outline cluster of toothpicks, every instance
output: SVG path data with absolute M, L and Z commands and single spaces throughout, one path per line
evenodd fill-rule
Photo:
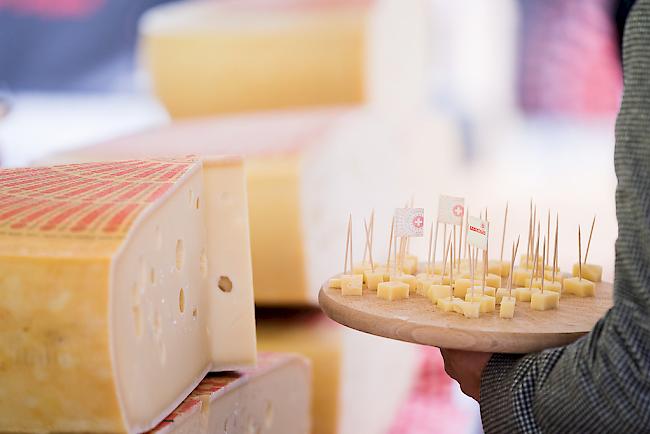
M 589 297 L 595 295 L 595 283 L 601 281 L 602 266 L 587 263 L 596 217 L 592 221 L 584 259 L 582 255 L 581 229 L 578 225 L 578 262 L 573 266 L 571 274 L 561 273 L 558 263 L 559 214 L 555 215 L 553 233 L 551 238 L 551 211 L 547 213 L 545 235 L 542 229 L 542 219 L 538 220 L 536 205 L 530 202 L 526 251 L 519 257 L 519 266 L 515 265 L 520 246 L 520 235 L 512 244 L 509 258 L 504 259 L 504 247 L 508 222 L 508 204 L 506 203 L 503 219 L 499 259 L 489 259 L 489 239 L 490 227 L 487 208 L 475 218 L 466 210 L 464 198 L 440 195 L 437 218 L 430 223 L 427 258 L 421 265 L 417 256 L 410 253 L 410 238 L 424 236 L 424 209 L 413 207 L 413 201 L 403 208 L 397 208 L 391 222 L 386 262 L 376 263 L 373 256 L 373 244 L 375 224 L 374 209 L 368 220 L 363 220 L 365 246 L 361 263 L 354 264 L 352 246 L 352 214 L 348 217 L 343 274 L 329 280 L 329 287 L 339 289 L 344 296 L 376 295 L 380 299 L 395 301 L 417 295 L 429 300 L 439 311 L 474 318 L 493 312 L 499 307 L 499 318 L 514 318 L 517 303 L 529 303 L 532 310 L 544 311 L 558 308 L 563 295 Z M 442 242 L 442 259 L 436 263 L 436 256 L 440 237 Z M 442 226 L 442 238 L 438 233 Z

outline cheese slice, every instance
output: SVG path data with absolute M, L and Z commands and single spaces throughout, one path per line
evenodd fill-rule
M 380 204 L 403 204 L 405 192 L 420 184 L 421 171 L 413 169 L 438 156 L 440 151 L 427 145 L 434 138 L 445 143 L 458 143 L 456 129 L 452 124 L 435 116 L 409 117 L 407 124 L 369 109 L 357 110 L 336 109 L 293 112 L 276 112 L 181 121 L 123 138 L 49 157 L 44 161 L 62 163 L 174 155 L 181 153 L 208 155 L 237 153 L 245 155 L 248 191 L 252 256 L 256 305 L 263 306 L 317 305 L 318 289 L 332 276 L 343 271 L 347 215 L 363 216 Z M 382 266 L 387 253 L 390 219 L 378 213 L 375 228 L 373 259 Z M 360 261 L 364 248 L 362 231 L 355 230 L 354 260 Z M 390 167 L 390 177 L 377 168 Z M 413 250 L 420 246 L 414 239 Z
M 254 317 L 244 174 L 241 160 L 233 158 L 202 160 L 191 157 L 175 159 L 142 160 L 0 170 L 0 310 L 4 317 L 0 327 L 0 431 L 90 431 L 135 432 L 152 428 L 194 388 L 206 372 L 253 364 L 256 358 Z
M 312 434 L 384 434 L 389 431 L 400 411 L 400 406 L 406 398 L 417 380 L 418 372 L 414 367 L 420 359 L 420 348 L 411 344 L 377 337 L 339 326 L 319 311 L 313 310 L 283 310 L 280 318 L 274 309 L 259 309 L 258 314 L 258 348 L 262 351 L 274 351 L 298 353 L 308 358 L 312 365 Z
M 308 360 L 300 356 L 280 353 L 260 353 L 257 367 L 224 373 L 208 374 L 187 398 L 153 430 L 148 434 L 204 434 L 238 432 L 244 433 L 303 434 L 310 432 L 311 369 Z
M 427 3 L 423 0 L 400 1 L 392 0 L 270 0 L 227 0 L 218 2 L 190 1 L 154 7 L 145 14 L 140 25 L 142 56 L 151 73 L 154 90 L 174 117 L 313 106 L 370 103 L 406 107 L 423 103 L 427 82 Z

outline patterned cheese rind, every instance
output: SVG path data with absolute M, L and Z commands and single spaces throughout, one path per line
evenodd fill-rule
M 184 158 L 140 160 L 63 165 L 50 167 L 9 169 L 0 170 L 0 235 L 17 236 L 29 235 L 43 237 L 86 239 L 122 239 L 134 220 L 142 211 L 169 191 L 188 171 L 197 160 L 194 156 Z

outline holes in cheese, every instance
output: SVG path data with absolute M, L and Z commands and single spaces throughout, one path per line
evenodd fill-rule
M 0 170 L 0 193 L 9 200 L 0 201 L 0 215 L 15 211 L 15 217 L 0 220 L 0 311 L 8 313 L 0 332 L 0 347 L 10 349 L 17 357 L 0 355 L 0 386 L 0 432 L 146 432 L 172 411 L 210 369 L 231 369 L 255 363 L 254 315 L 244 175 L 240 160 L 201 161 L 192 157 L 181 159 L 135 160 L 110 163 L 75 164 L 45 168 Z M 226 297 L 214 287 L 219 275 L 228 276 L 239 285 L 236 292 Z M 27 173 L 33 190 L 6 186 Z M 233 193 L 230 207 L 219 207 L 215 202 L 222 191 Z M 203 202 L 197 211 L 195 200 L 188 203 L 187 192 L 190 188 Z M 25 366 L 24 360 L 41 360 L 41 352 L 52 362 Z M 15 207 L 29 193 L 30 210 Z M 48 195 L 40 191 L 55 187 L 59 190 Z M 41 210 L 39 217 L 26 218 L 37 210 Z M 52 221 L 46 233 L 42 221 Z M 191 309 L 192 315 L 178 314 Z M 202 261 L 204 270 L 198 273 Z
M 218 283 L 218 288 L 223 292 L 228 293 L 232 291 L 233 287 L 233 286 L 232 282 L 228 276 L 220 276 Z
M 184 290 L 182 287 L 179 292 L 179 309 L 181 313 L 184 313 L 185 305 L 185 299 Z

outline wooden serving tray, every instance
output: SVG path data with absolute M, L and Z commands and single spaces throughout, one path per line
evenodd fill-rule
M 596 284 L 595 297 L 582 298 L 571 295 L 562 295 L 558 309 L 546 311 L 533 311 L 527 302 L 517 302 L 514 319 L 499 319 L 498 306 L 495 312 L 483 314 L 477 319 L 470 319 L 456 313 L 446 313 L 436 308 L 428 298 L 416 294 L 405 300 L 389 301 L 378 298 L 375 291 L 364 289 L 362 296 L 342 296 L 339 289 L 329 288 L 327 283 L 320 289 L 319 302 L 322 309 L 332 320 L 348 327 L 372 334 L 398 340 L 439 347 L 486 352 L 519 353 L 533 352 L 570 343 L 589 332 L 595 324 L 613 304 L 613 287 L 611 283 L 602 282 Z

